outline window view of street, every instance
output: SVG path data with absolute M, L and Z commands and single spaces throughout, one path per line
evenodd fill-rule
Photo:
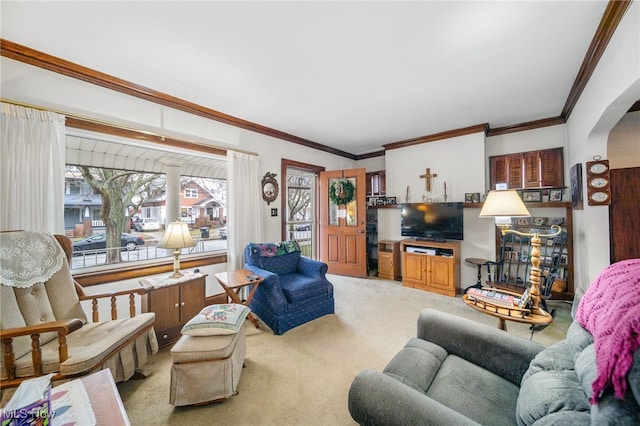
M 156 247 L 163 235 L 163 231 L 155 232 L 135 232 L 131 233 L 135 236 L 143 238 L 144 245 L 136 245 L 132 248 L 130 243 L 121 247 L 106 249 L 104 244 L 99 248 L 80 248 L 76 249 L 78 243 L 87 239 L 74 239 L 74 250 L 72 264 L 72 269 L 79 269 L 92 267 L 106 264 L 107 250 L 118 253 L 123 262 L 131 262 L 151 260 L 166 257 L 171 257 L 173 254 L 173 249 L 164 249 Z M 192 232 L 194 239 L 197 244 L 193 247 L 181 250 L 181 256 L 194 253 L 199 253 L 211 251 L 226 251 L 227 247 L 227 240 L 220 237 L 201 238 L 199 230 L 197 234 Z M 104 240 L 104 234 L 94 234 L 94 237 Z
M 226 180 L 184 176 L 180 180 L 180 218 L 166 218 L 166 177 L 162 174 L 146 173 L 131 171 L 68 165 L 65 178 L 65 233 L 72 239 L 74 252 L 72 270 L 91 267 L 149 260 L 171 256 L 173 251 L 156 247 L 163 235 L 165 224 L 169 221 L 179 220 L 188 224 L 197 246 L 183 250 L 182 255 L 212 251 L 225 251 L 227 247 L 226 217 Z
M 304 256 L 314 258 L 314 237 L 315 233 L 314 208 L 313 200 L 314 192 L 315 175 L 304 171 L 293 169 L 287 169 L 287 210 L 286 214 L 287 220 L 287 238 L 298 242 Z

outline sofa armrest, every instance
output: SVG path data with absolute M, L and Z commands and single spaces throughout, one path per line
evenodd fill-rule
M 245 263 L 244 268 L 259 276 L 264 277 L 264 281 L 259 286 L 254 296 L 254 300 L 259 300 L 274 309 L 279 314 L 286 312 L 287 301 L 280 286 L 280 278 L 277 274 L 260 268 L 256 266 Z
M 419 315 L 417 330 L 417 337 L 434 343 L 442 347 L 450 354 L 454 354 L 494 373 L 506 379 L 519 386 L 523 375 L 527 370 L 532 359 L 545 348 L 543 345 L 486 325 L 475 322 L 469 319 L 430 309 L 423 309 Z
M 32 343 L 31 357 L 35 376 L 42 375 L 42 361 L 40 335 L 44 333 L 55 332 L 58 334 L 58 350 L 59 360 L 62 364 L 68 357 L 68 349 L 66 341 L 66 336 L 72 332 L 82 327 L 84 323 L 79 319 L 70 319 L 66 320 L 59 320 L 35 325 L 5 329 L 0 330 L 0 337 L 2 344 L 4 359 L 4 365 L 8 379 L 7 383 L 3 383 L 3 387 L 16 378 L 15 369 L 15 355 L 13 351 L 13 339 L 22 336 L 30 336 Z
M 111 302 L 111 319 L 116 320 L 118 316 L 117 313 L 117 296 L 128 296 L 129 300 L 129 313 L 130 317 L 134 317 L 136 315 L 135 302 L 135 294 L 142 295 L 146 294 L 150 289 L 146 287 L 136 288 L 124 290 L 103 292 L 104 293 L 86 294 L 83 290 L 78 292 L 80 301 L 86 301 L 90 300 L 92 303 L 92 322 L 99 322 L 98 303 L 99 299 L 109 298 Z
M 461 425 L 479 425 L 476 422 L 445 406 L 416 390 L 385 374 L 367 369 L 357 375 L 351 385 L 348 396 L 348 409 L 353 419 L 361 425 L 425 425 L 440 426 Z
M 328 270 L 328 267 L 326 263 L 302 256 L 301 256 L 299 260 L 298 267 L 298 272 L 304 275 L 308 276 L 322 279 L 326 279 L 326 274 Z

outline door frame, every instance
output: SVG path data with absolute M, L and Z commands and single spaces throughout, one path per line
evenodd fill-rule
M 283 158 L 281 160 L 281 183 L 280 187 L 281 193 L 281 211 L 280 215 L 281 219 L 281 239 L 286 241 L 287 237 L 286 221 L 287 197 L 286 187 L 287 171 L 288 168 L 295 168 L 310 172 L 315 173 L 316 177 L 316 183 L 315 188 L 316 196 L 314 213 L 316 225 L 318 223 L 319 213 L 319 176 L 320 172 L 325 171 L 325 167 Z M 316 236 L 313 243 L 314 245 L 312 252 L 316 254 L 316 258 L 318 257 L 319 249 L 317 230 L 315 230 Z

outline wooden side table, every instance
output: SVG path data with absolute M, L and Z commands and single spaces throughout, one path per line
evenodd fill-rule
M 164 276 L 153 277 L 140 280 L 141 285 L 150 289 L 141 299 L 142 312 L 152 312 L 156 314 L 154 326 L 159 347 L 164 347 L 175 342 L 180 338 L 182 327 L 205 307 L 205 296 L 206 274 L 185 273 L 183 277 L 175 279 Z
M 517 308 L 512 309 L 500 307 L 479 301 L 473 300 L 472 301 L 466 293 L 463 297 L 463 301 L 469 306 L 485 314 L 496 317 L 499 319 L 498 328 L 507 332 L 506 320 L 529 324 L 533 326 L 537 326 L 550 324 L 553 320 L 553 317 L 548 313 L 540 309 L 540 314 L 533 314 Z
M 486 259 L 480 258 L 466 258 L 464 261 L 471 264 L 477 266 L 477 282 L 473 285 L 467 288 L 477 288 L 479 289 L 483 287 L 481 280 L 482 276 L 482 267 L 491 263 L 491 261 Z M 489 272 L 488 281 L 491 281 L 490 270 Z M 466 289 L 465 292 L 466 294 Z
M 381 278 L 385 278 L 398 281 L 401 280 L 401 274 L 400 241 L 390 240 L 382 240 L 378 242 L 378 276 Z
M 250 271 L 245 269 L 241 269 L 230 272 L 222 272 L 214 275 L 233 303 L 241 304 L 247 306 L 248 306 L 259 284 L 264 281 L 264 277 L 259 277 L 250 281 L 248 277 L 254 274 Z M 249 285 L 253 285 L 252 289 L 244 302 L 240 299 L 239 294 L 242 288 Z M 253 313 L 249 313 L 248 317 L 257 328 L 259 328 L 259 324 L 256 317 Z

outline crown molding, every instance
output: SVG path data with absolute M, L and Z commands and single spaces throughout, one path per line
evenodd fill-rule
M 435 141 L 445 139 L 481 132 L 486 134 L 489 129 L 488 123 L 484 123 L 464 128 L 456 129 L 410 139 L 391 143 L 383 145 L 386 150 L 396 149 Z
M 578 72 L 568 96 L 564 107 L 560 115 L 566 122 L 585 88 L 597 65 L 608 44 L 616 30 L 622 18 L 631 4 L 633 0 L 609 0 L 607 6 Z
M 487 135 L 488 137 L 530 130 L 545 127 L 562 124 L 566 123 L 566 120 L 559 116 L 557 117 L 547 118 L 518 124 L 494 128 L 488 130 Z
M 371 153 L 361 154 L 356 156 L 356 160 L 361 160 L 365 159 L 378 157 L 386 155 L 384 150 L 379 150 L 381 151 L 369 152 Z

